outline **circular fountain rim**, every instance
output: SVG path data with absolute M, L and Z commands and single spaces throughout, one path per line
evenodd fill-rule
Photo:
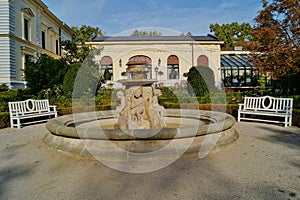
M 153 131 L 158 131 L 155 129 L 142 129 L 130 130 L 132 134 L 128 134 L 123 130 L 101 129 L 101 131 L 97 128 L 84 128 L 76 127 L 75 124 L 85 123 L 98 120 L 111 119 L 115 117 L 115 111 L 100 111 L 96 112 L 80 113 L 58 117 L 48 121 L 46 124 L 46 128 L 53 134 L 59 136 L 71 138 L 106 140 L 160 140 L 171 139 L 188 138 L 198 136 L 211 134 L 224 131 L 231 128 L 235 123 L 235 119 L 229 114 L 211 111 L 185 109 L 166 109 L 166 114 L 164 115 L 168 118 L 173 117 L 179 118 L 200 120 L 203 119 L 210 119 L 211 123 L 203 125 L 186 127 L 170 128 L 164 128 L 157 132 L 157 134 L 153 135 Z M 144 136 L 149 133 L 150 137 L 146 137 Z M 143 136 L 139 138 L 138 133 Z

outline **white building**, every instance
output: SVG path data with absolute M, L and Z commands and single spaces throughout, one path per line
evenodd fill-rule
M 32 56 L 36 57 L 41 54 L 46 54 L 55 58 L 60 58 L 62 54 L 61 41 L 67 40 L 71 40 L 72 31 L 68 26 L 55 16 L 41 0 L 0 0 L 0 84 L 5 83 L 11 88 L 24 88 L 26 85 L 23 75 L 23 70 L 25 66 L 25 62 Z

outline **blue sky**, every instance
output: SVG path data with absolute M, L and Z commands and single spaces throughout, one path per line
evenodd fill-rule
M 153 27 L 145 30 L 157 30 L 165 35 L 168 34 L 163 30 L 171 30 L 169 35 L 177 33 L 185 33 L 190 32 L 194 35 L 205 35 L 210 34 L 209 25 L 213 23 L 217 23 L 221 24 L 234 22 L 236 21 L 240 23 L 245 22 L 253 24 L 253 19 L 257 16 L 257 12 L 262 9 L 260 0 L 86 0 L 42 0 L 55 15 L 70 26 L 76 26 L 87 25 L 99 27 L 107 36 L 118 35 L 125 31 L 130 34 L 135 29 L 142 29 L 145 27 Z

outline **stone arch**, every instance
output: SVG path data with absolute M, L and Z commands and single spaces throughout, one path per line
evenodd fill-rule
M 103 56 L 100 61 L 100 68 L 99 70 L 101 74 L 104 78 L 106 80 L 113 80 L 113 61 L 111 57 L 109 56 Z
M 129 62 L 133 62 L 131 61 L 138 62 L 146 62 L 147 64 L 147 65 L 149 72 L 147 74 L 147 78 L 150 79 L 152 78 L 152 59 L 149 57 L 145 55 L 137 55 L 130 57 L 128 61 Z
M 179 79 L 179 59 L 176 55 L 172 55 L 168 57 L 167 62 L 167 73 L 168 79 Z
M 204 55 L 200 55 L 197 60 L 197 66 L 202 66 L 209 67 L 209 61 L 208 57 Z

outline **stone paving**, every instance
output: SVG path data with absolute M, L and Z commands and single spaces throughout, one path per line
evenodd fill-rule
M 41 200 L 66 199 L 78 200 L 87 199 L 154 199 L 300 199 L 300 128 L 294 127 L 285 128 L 279 125 L 260 123 L 242 122 L 234 125 L 240 136 L 239 140 L 225 148 L 215 150 L 202 160 L 196 157 L 178 159 L 172 164 L 160 170 L 144 174 L 133 174 L 116 171 L 104 165 L 98 161 L 84 159 L 51 151 L 42 141 L 47 132 L 44 124 L 30 126 L 19 129 L 0 129 L 0 200 L 7 200 L 17 199 L 28 200 L 36 199 Z

